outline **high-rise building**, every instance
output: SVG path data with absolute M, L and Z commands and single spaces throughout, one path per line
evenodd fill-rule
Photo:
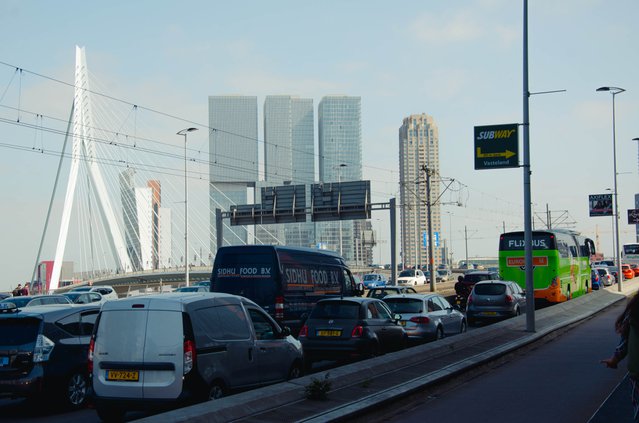
M 402 262 L 405 267 L 427 267 L 429 262 L 428 257 L 428 235 L 427 190 L 425 169 L 429 169 L 432 174 L 430 187 L 431 209 L 431 219 L 435 243 L 433 247 L 434 265 L 442 264 L 441 247 L 436 244 L 441 232 L 441 216 L 440 205 L 435 202 L 440 193 L 439 170 L 439 144 L 438 129 L 433 118 L 426 114 L 417 114 L 404 118 L 403 123 L 399 130 L 400 201 L 402 206 L 400 216 L 402 246 L 401 244 Z
M 310 189 L 308 185 L 314 182 L 315 176 L 313 100 L 281 95 L 279 96 L 267 96 L 264 103 L 264 162 L 265 180 L 262 186 L 278 186 L 286 184 L 307 184 L 307 205 L 310 205 Z M 260 243 L 269 244 L 284 244 L 294 246 L 310 246 L 314 238 L 313 230 L 314 226 L 311 222 L 270 225 L 263 225 L 256 228 L 256 235 Z
M 174 263 L 172 257 L 172 212 L 171 208 L 161 207 L 159 209 L 159 250 L 158 252 L 159 268 L 169 268 L 178 264 Z
M 362 179 L 362 142 L 361 119 L 361 98 L 348 96 L 326 96 L 320 101 L 318 110 L 319 170 L 320 181 L 324 183 L 335 182 L 358 181 Z M 357 264 L 356 245 L 361 245 L 360 240 L 355 238 L 355 226 L 357 221 L 351 220 L 336 222 L 324 222 L 316 224 L 317 237 L 316 241 L 326 245 L 328 249 L 337 250 L 350 264 Z
M 131 261 L 132 269 L 124 269 L 128 271 L 159 269 L 162 254 L 164 263 L 168 263 L 171 256 L 171 218 L 170 209 L 161 209 L 161 185 L 159 180 L 147 180 L 147 187 L 135 187 L 134 175 L 135 171 L 131 168 L 120 173 L 119 179 L 127 253 Z M 162 241 L 162 230 L 165 231 L 164 236 L 166 244 Z M 164 217 L 161 210 L 165 210 Z M 159 226 L 163 225 L 164 229 Z
M 137 211 L 135 196 L 134 176 L 135 172 L 133 168 L 129 168 L 119 174 L 119 179 L 125 237 L 126 249 L 131 262 L 132 269 L 123 269 L 126 271 L 136 271 L 141 270 L 140 246 L 139 235 Z
M 227 212 L 231 205 L 239 205 L 249 203 L 247 187 L 254 187 L 258 177 L 258 143 L 257 96 L 209 96 L 209 127 L 211 128 L 209 138 L 210 168 L 210 199 L 211 227 L 215 227 L 215 210 L 219 208 Z M 223 245 L 243 244 L 248 242 L 248 234 L 245 226 L 237 226 L 229 227 L 225 226 Z M 215 253 L 217 244 L 214 231 L 211 237 L 211 251 Z M 250 204 L 255 200 L 251 197 Z

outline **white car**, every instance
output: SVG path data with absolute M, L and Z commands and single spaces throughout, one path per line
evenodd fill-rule
M 101 285 L 97 286 L 84 286 L 71 289 L 69 292 L 96 292 L 102 295 L 105 300 L 117 300 L 119 297 L 117 293 L 113 287 L 105 285 Z
M 402 286 L 410 286 L 423 285 L 427 283 L 427 279 L 423 272 L 419 269 L 406 269 L 401 272 L 398 276 L 397 285 Z

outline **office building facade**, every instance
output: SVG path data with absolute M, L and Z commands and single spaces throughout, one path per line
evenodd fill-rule
M 335 182 L 358 181 L 362 179 L 362 141 L 361 118 L 361 98 L 348 96 L 324 96 L 318 105 L 318 139 L 319 161 L 319 175 L 321 183 Z M 360 239 L 356 239 L 355 235 L 364 232 L 356 229 L 356 225 L 361 225 L 361 221 L 351 220 L 345 220 L 338 222 L 322 222 L 316 224 L 317 241 L 329 249 L 337 251 L 351 264 L 364 264 L 357 262 L 367 254 L 356 254 L 356 246 L 363 245 Z
M 302 184 L 307 185 L 307 205 L 310 205 L 310 185 L 315 179 L 314 124 L 313 100 L 284 95 L 278 96 L 267 96 L 264 103 L 264 165 L 265 179 L 259 186 L 279 186 L 287 184 L 297 185 Z M 310 220 L 304 223 L 293 223 L 270 225 L 261 225 L 256 228 L 256 236 L 259 243 L 309 247 L 314 242 L 314 226 Z
M 433 259 L 435 267 L 442 262 L 442 248 L 436 245 L 441 233 L 441 207 L 436 201 L 440 196 L 439 158 L 439 144 L 438 129 L 433 118 L 426 114 L 414 114 L 403 119 L 403 123 L 399 130 L 400 199 L 401 209 L 400 215 L 401 231 L 401 260 L 404 267 L 414 267 L 427 268 L 429 262 L 428 251 L 428 228 L 426 168 L 431 171 L 430 197 L 431 207 L 431 219 L 435 243 L 433 247 Z
M 210 181 L 209 185 L 210 197 L 210 218 L 211 228 L 215 228 L 215 216 L 216 210 L 229 211 L 231 205 L 236 205 L 252 203 L 255 198 L 248 198 L 249 192 L 248 188 L 254 188 L 258 178 L 258 127 L 257 96 L 209 96 L 209 127 Z M 225 221 L 223 245 L 245 244 L 249 241 L 246 226 L 230 226 Z M 216 233 L 212 230 L 211 241 L 211 252 L 215 253 L 217 249 Z

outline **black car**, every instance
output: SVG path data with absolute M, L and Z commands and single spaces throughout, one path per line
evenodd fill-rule
M 24 309 L 17 308 L 14 303 L 2 303 L 0 307 L 0 394 L 7 394 L 17 397 L 55 399 L 70 407 L 76 408 L 85 404 L 89 388 L 87 367 L 88 357 L 88 349 L 93 328 L 100 309 L 100 305 L 57 305 L 35 306 Z
M 374 298 L 347 297 L 343 298 L 325 299 L 317 302 L 300 332 L 299 337 L 304 350 L 305 363 L 308 368 L 314 361 L 327 360 L 336 360 L 363 357 L 373 357 L 385 352 L 402 349 L 407 343 L 407 335 L 400 323 L 401 316 L 393 314 L 384 302 Z

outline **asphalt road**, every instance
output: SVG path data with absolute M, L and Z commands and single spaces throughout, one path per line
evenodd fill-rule
M 357 421 L 386 421 L 396 423 L 406 423 L 430 421 L 493 423 L 497 421 L 515 421 L 519 423 L 557 422 L 566 423 L 586 423 L 625 375 L 625 362 L 616 370 L 606 369 L 599 361 L 610 356 L 619 339 L 613 329 L 615 319 L 623 309 L 624 303 L 619 303 L 553 339 L 511 356 L 507 360 L 492 365 L 474 373 L 471 379 L 459 380 L 422 394 L 416 394 L 391 406 L 376 410 L 375 415 L 363 417 Z M 616 407 L 615 414 L 609 422 L 621 423 L 633 420 L 627 415 L 630 407 Z M 630 404 L 629 391 L 625 401 Z

